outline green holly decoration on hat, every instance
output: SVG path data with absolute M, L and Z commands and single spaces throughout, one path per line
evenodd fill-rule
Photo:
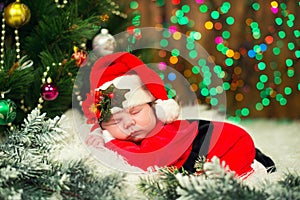
M 127 89 L 122 89 L 114 88 L 113 93 L 114 95 L 112 99 L 111 100 L 111 108 L 114 107 L 124 108 L 123 107 L 122 102 L 126 101 L 125 94 L 131 90 Z
M 98 111 L 96 114 L 98 119 L 98 122 L 107 121 L 110 119 L 111 115 L 111 108 L 113 107 L 117 107 L 122 108 L 122 102 L 126 100 L 124 96 L 129 90 L 130 89 L 119 89 L 114 87 L 114 85 L 110 85 L 106 90 L 96 90 L 95 93 L 95 104 Z

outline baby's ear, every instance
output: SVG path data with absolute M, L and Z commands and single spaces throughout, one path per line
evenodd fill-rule
M 163 100 L 159 99 L 155 101 L 154 106 L 157 118 L 164 123 L 170 123 L 178 119 L 180 109 L 178 103 L 173 99 Z

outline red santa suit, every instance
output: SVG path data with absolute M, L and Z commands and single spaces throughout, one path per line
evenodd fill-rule
M 190 172 L 194 172 L 195 161 L 201 156 L 206 156 L 208 162 L 213 156 L 216 156 L 227 164 L 230 170 L 234 171 L 239 176 L 250 175 L 253 171 L 251 164 L 253 163 L 255 156 L 255 149 L 254 144 L 249 134 L 243 129 L 233 124 L 220 122 L 197 121 L 177 120 L 172 123 L 163 125 L 160 122 L 154 130 L 157 133 L 151 134 L 152 136 L 144 139 L 138 143 L 115 139 L 108 141 L 105 146 L 110 149 L 117 152 L 125 158 L 129 164 L 136 166 L 146 171 L 149 167 L 156 166 L 160 167 L 171 166 L 175 167 L 179 169 L 182 167 Z

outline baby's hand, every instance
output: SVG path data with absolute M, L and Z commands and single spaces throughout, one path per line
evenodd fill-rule
M 89 146 L 90 146 L 94 147 L 98 149 L 102 149 L 103 148 L 105 143 L 104 140 L 101 136 L 97 135 L 92 134 L 94 135 L 90 135 L 85 139 L 85 143 Z

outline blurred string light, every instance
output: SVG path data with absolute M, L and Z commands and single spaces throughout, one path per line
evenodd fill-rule
M 129 4 L 130 9 L 134 10 L 132 12 L 133 17 L 132 15 L 131 25 L 128 27 L 127 28 L 127 33 L 129 34 L 128 41 L 128 46 L 127 51 L 131 52 L 131 46 L 135 44 L 137 40 L 141 39 L 142 35 L 141 34 L 141 30 L 139 29 L 141 17 L 141 14 L 139 10 L 138 11 L 139 5 L 138 1 L 131 1 Z
M 213 55 L 206 60 L 202 59 L 198 59 L 198 65 L 183 70 L 183 74 L 187 80 L 191 83 L 191 90 L 198 93 L 205 98 L 205 102 L 214 106 L 219 106 L 221 111 L 224 105 L 219 105 L 216 95 L 229 91 L 235 94 L 234 99 L 243 106 L 239 106 L 228 119 L 238 122 L 244 117 L 250 116 L 253 110 L 261 111 L 266 107 L 273 105 L 287 106 L 289 95 L 300 91 L 300 79 L 298 82 L 296 88 L 289 86 L 284 86 L 282 81 L 288 78 L 295 78 L 295 73 L 296 65 L 299 65 L 300 50 L 296 41 L 300 38 L 300 30 L 295 27 L 295 15 L 288 10 L 286 3 L 274 0 L 268 3 L 268 10 L 263 11 L 267 15 L 273 15 L 274 19 L 273 24 L 269 24 L 267 33 L 261 31 L 266 25 L 255 19 L 256 12 L 262 12 L 263 6 L 259 2 L 253 1 L 249 1 L 249 5 L 252 12 L 247 13 L 244 22 L 249 31 L 244 33 L 250 35 L 246 41 L 250 47 L 241 47 L 237 49 L 232 48 L 230 43 L 232 35 L 231 26 L 235 25 L 237 20 L 234 15 L 230 11 L 234 4 L 224 1 L 216 9 L 208 0 L 194 0 L 198 7 L 198 11 L 201 17 L 207 18 L 203 25 L 206 31 L 215 33 L 214 42 L 217 52 L 225 56 L 224 63 L 216 63 L 213 68 L 207 66 L 206 61 L 219 55 Z M 195 22 L 189 16 L 191 1 L 188 5 L 179 0 L 171 0 L 174 7 L 169 24 L 165 21 L 160 27 L 166 27 L 169 29 L 163 32 L 163 39 L 159 42 L 162 49 L 168 46 L 170 40 L 182 40 L 182 34 L 177 27 L 186 27 L 190 30 L 183 34 L 187 36 L 185 47 L 190 58 L 197 59 L 197 53 L 195 50 L 195 43 L 202 39 L 202 35 L 207 34 L 193 29 Z M 253 64 L 252 70 L 258 74 L 258 78 L 255 87 L 260 96 L 253 105 L 245 105 L 246 93 L 247 89 L 241 75 L 245 73 L 238 63 L 243 58 L 248 58 Z M 177 48 L 168 53 L 163 50 L 158 51 L 159 56 L 166 59 L 170 64 L 174 65 L 178 64 L 181 53 L 181 49 Z M 276 59 L 268 62 L 265 55 L 284 58 L 286 70 L 283 70 Z M 223 80 L 223 84 L 218 86 L 211 87 L 213 74 Z M 161 77 L 173 82 L 177 77 L 170 74 Z M 157 6 L 164 6 L 168 2 L 164 0 L 156 0 Z M 166 69 L 167 63 L 159 63 L 158 68 L 162 71 Z M 169 96 L 176 94 L 171 85 L 168 86 L 170 92 Z M 282 54 L 287 47 L 290 54 Z M 195 79 L 200 73 L 202 76 L 202 80 Z M 134 3 L 131 7 L 137 9 L 138 6 Z
M 255 58 L 258 62 L 257 66 L 260 71 L 265 71 L 268 65 L 264 62 L 261 62 L 262 58 L 256 56 L 260 54 L 263 55 L 263 52 L 267 51 L 268 45 L 274 48 L 270 48 L 275 57 L 281 54 L 281 49 L 284 47 L 285 43 L 283 43 L 282 39 L 286 38 L 286 29 L 282 28 L 285 20 L 287 25 L 291 29 L 294 25 L 293 21 L 295 19 L 293 14 L 288 14 L 286 4 L 284 3 L 279 4 L 277 1 L 273 1 L 270 3 L 271 7 L 270 8 L 273 14 L 277 14 L 279 11 L 279 6 L 283 12 L 281 16 L 274 17 L 275 26 L 279 27 L 277 33 L 272 35 L 267 35 L 264 39 L 266 43 L 260 44 L 259 46 L 255 45 L 254 48 L 248 51 L 248 56 L 251 58 Z M 274 72 L 273 80 L 269 78 L 267 74 L 262 73 L 259 77 L 259 81 L 256 83 L 256 87 L 260 92 L 261 101 L 256 103 L 255 109 L 260 111 L 271 104 L 271 99 L 275 99 L 281 106 L 285 106 L 287 103 L 287 96 L 292 94 L 292 88 L 287 86 L 283 91 L 277 90 L 276 85 L 282 87 L 282 74 L 277 68 L 277 63 L 271 61 L 270 65 L 270 69 Z M 285 63 L 287 68 L 286 75 L 290 78 L 294 76 L 294 72 L 293 68 L 294 62 L 292 58 L 286 58 Z M 287 45 L 289 50 L 294 51 L 294 43 L 290 41 Z M 270 87 L 267 87 L 267 85 L 271 85 L 275 86 L 274 88 Z M 275 37 L 277 41 L 273 44 Z M 284 19 L 288 17 L 288 20 Z M 256 29 L 256 23 L 254 27 Z

